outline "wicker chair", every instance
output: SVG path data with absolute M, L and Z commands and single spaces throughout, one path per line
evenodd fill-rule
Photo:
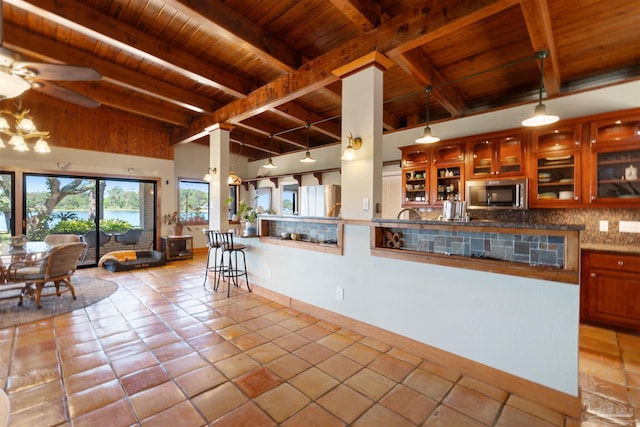
M 67 243 L 80 242 L 81 240 L 79 236 L 74 234 L 52 234 L 45 236 L 44 241 L 47 244 L 52 246 L 55 245 L 63 244 Z
M 62 293 L 71 292 L 73 299 L 76 299 L 75 290 L 71 283 L 71 277 L 75 271 L 79 258 L 85 249 L 86 244 L 82 242 L 76 242 L 57 245 L 50 250 L 45 257 L 38 260 L 34 263 L 29 264 L 16 268 L 12 268 L 8 271 L 9 279 L 14 282 L 25 282 L 25 286 L 20 295 L 20 300 L 18 305 L 22 305 L 23 299 L 26 296 L 33 298 L 37 307 L 42 308 L 40 303 L 46 283 L 53 282 L 55 289 L 55 294 L 59 297 Z M 60 287 L 65 287 L 66 289 L 61 291 Z

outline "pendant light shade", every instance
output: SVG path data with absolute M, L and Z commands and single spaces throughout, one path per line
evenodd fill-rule
M 546 50 L 542 50 L 535 55 L 540 59 L 540 69 L 539 92 L 539 103 L 535 108 L 534 115 L 529 118 L 522 121 L 522 125 L 529 127 L 548 125 L 556 122 L 560 119 L 558 116 L 547 114 L 545 105 L 542 102 L 542 93 L 544 88 L 543 84 L 544 66 L 544 59 L 548 56 L 548 52 Z
M 272 169 L 277 168 L 277 165 L 274 164 L 271 157 L 271 148 L 273 136 L 273 134 L 272 133 L 269 137 L 269 154 L 270 156 L 267 162 L 262 166 L 267 169 Z
M 300 159 L 300 162 L 307 163 L 312 163 L 316 161 L 311 155 L 309 149 L 309 131 L 310 125 L 307 121 L 306 127 L 307 131 L 306 136 L 307 150 L 305 154 L 304 158 Z
M 427 94 L 426 111 L 426 126 L 424 130 L 423 135 L 419 138 L 414 141 L 420 143 L 435 143 L 441 139 L 433 135 L 431 129 L 429 125 L 430 119 L 430 93 L 433 87 L 430 86 L 426 86 L 425 90 Z

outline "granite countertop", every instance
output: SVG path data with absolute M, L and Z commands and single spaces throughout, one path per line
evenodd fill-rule
M 504 228 L 534 229 L 547 230 L 585 230 L 585 225 L 569 224 L 528 223 L 508 223 L 495 221 L 473 220 L 467 222 L 461 221 L 427 220 L 420 220 L 386 219 L 378 218 L 372 220 L 372 222 L 385 223 L 391 223 L 400 225 L 407 224 L 434 225 L 446 225 L 468 227 Z
M 581 243 L 581 249 L 584 250 L 596 251 L 609 252 L 634 255 L 640 255 L 640 247 L 634 246 L 624 246 L 611 244 L 593 243 Z

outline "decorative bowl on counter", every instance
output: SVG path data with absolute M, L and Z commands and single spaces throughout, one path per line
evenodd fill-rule
M 291 237 L 291 233 L 287 232 L 282 232 L 280 237 L 283 239 L 290 239 Z

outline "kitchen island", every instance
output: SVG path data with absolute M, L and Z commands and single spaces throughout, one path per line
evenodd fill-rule
M 371 254 L 376 256 L 462 268 L 576 284 L 580 282 L 580 232 L 585 227 L 580 225 L 513 223 L 482 221 L 459 222 L 455 221 L 373 219 L 371 229 Z

